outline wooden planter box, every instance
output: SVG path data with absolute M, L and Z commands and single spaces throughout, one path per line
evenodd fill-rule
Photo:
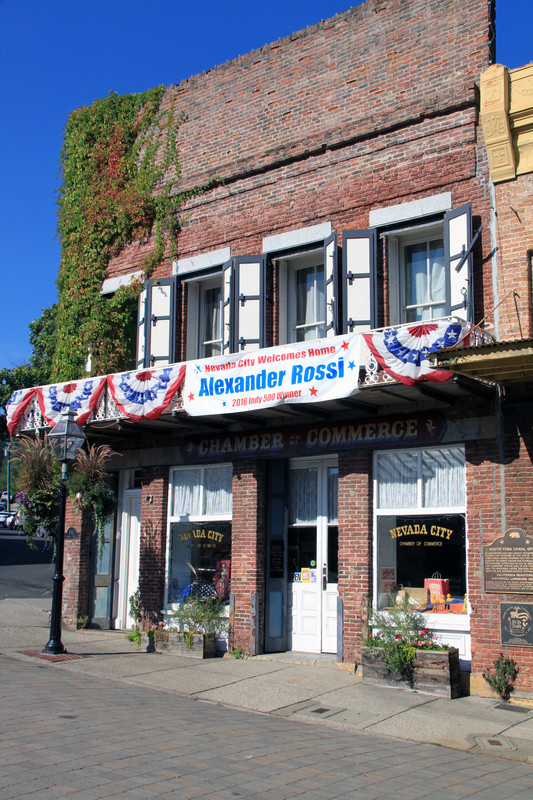
M 453 699 L 461 696 L 461 685 L 459 655 L 457 648 L 452 648 L 448 651 L 441 651 L 421 650 L 417 651 L 412 670 L 409 674 L 403 676 L 390 672 L 380 658 L 381 648 L 362 648 L 362 664 L 363 682 L 376 685 L 384 685 L 411 689 Z
M 158 631 L 154 643 L 156 651 L 170 654 L 195 658 L 211 658 L 216 656 L 216 636 L 214 633 L 206 634 L 198 633 L 192 634 L 192 641 L 182 633 L 169 633 L 165 631 Z M 190 648 L 187 644 L 191 644 Z

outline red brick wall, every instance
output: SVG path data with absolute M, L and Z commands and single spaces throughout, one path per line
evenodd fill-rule
M 472 653 L 472 693 L 487 694 L 488 688 L 481 674 L 492 666 L 499 653 L 503 652 L 517 662 L 520 672 L 516 688 L 533 692 L 533 648 L 502 647 L 500 632 L 500 602 L 533 603 L 533 587 L 530 595 L 488 594 L 484 592 L 483 571 L 483 548 L 500 536 L 510 527 L 519 527 L 531 533 L 533 517 L 533 472 L 531 468 L 532 438 L 526 441 L 509 436 L 504 439 L 468 443 L 466 447 L 467 465 L 467 523 L 469 547 L 468 554 L 468 588 L 471 607 Z
M 472 199 L 475 214 L 486 215 L 489 205 L 485 182 L 486 169 L 482 149 L 477 142 L 475 85 L 489 61 L 489 6 L 486 0 L 408 0 L 369 1 L 300 32 L 167 89 L 162 107 L 175 102 L 175 114 L 186 113 L 178 138 L 182 172 L 179 189 L 190 188 L 216 175 L 224 177 L 225 185 L 189 201 L 184 208 L 185 220 L 178 244 L 181 258 L 231 245 L 233 255 L 260 253 L 262 236 L 331 219 L 336 230 L 368 227 L 368 209 L 451 189 L 455 206 Z M 131 245 L 110 265 L 110 276 L 137 269 L 150 245 Z M 155 275 L 162 278 L 172 271 L 168 258 Z
M 139 582 L 143 612 L 143 621 L 145 625 L 159 619 L 159 614 L 164 604 L 164 593 L 167 533 L 168 474 L 168 467 L 152 467 L 144 470 L 142 477 L 142 493 Z M 152 502 L 147 501 L 148 496 L 152 498 Z
M 68 496 L 67 499 L 65 522 L 64 565 L 63 569 L 64 575 L 62 611 L 64 623 L 69 627 L 76 628 L 78 619 L 89 615 L 89 591 L 91 575 L 90 569 L 92 524 L 86 517 L 81 515 L 73 506 Z
M 265 478 L 263 462 L 255 460 L 243 460 L 234 464 L 232 487 L 233 495 L 231 580 L 231 591 L 235 599 L 234 628 L 230 635 L 230 649 L 241 647 L 244 653 L 250 653 L 251 639 L 252 594 L 257 594 L 259 601 L 259 617 L 262 621 L 264 594 L 265 514 L 264 499 Z M 262 650 L 263 634 L 263 627 L 261 623 L 257 642 L 258 648 Z
M 343 657 L 345 662 L 353 663 L 359 660 L 361 643 L 365 633 L 365 626 L 372 590 L 372 451 L 339 453 L 338 519 L 339 537 L 339 562 L 338 591 L 343 600 Z
M 499 340 L 506 340 L 533 337 L 532 281 L 533 233 L 533 173 L 495 185 L 495 192 L 497 215 L 497 242 L 498 250 L 496 257 L 498 268 L 498 292 L 500 301 L 514 290 L 519 296 L 513 295 L 502 304 L 497 312 L 499 317 Z

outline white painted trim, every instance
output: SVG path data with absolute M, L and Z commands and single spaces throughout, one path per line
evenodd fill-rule
M 452 206 L 451 192 L 444 193 L 401 204 L 371 210 L 369 214 L 369 227 L 380 227 L 401 222 L 415 219 L 451 210 Z
M 173 262 L 172 274 L 181 276 L 185 274 L 208 269 L 215 266 L 220 266 L 226 262 L 231 256 L 231 247 L 227 247 L 201 254 L 188 258 L 177 260 Z
M 139 270 L 127 274 L 112 278 L 105 279 L 102 284 L 100 294 L 104 295 L 113 293 L 123 286 L 130 284 L 134 279 L 139 278 L 144 279 L 144 270 Z
M 291 248 L 322 241 L 331 234 L 332 228 L 331 221 L 317 225 L 299 229 L 263 238 L 262 252 L 267 253 L 286 250 Z

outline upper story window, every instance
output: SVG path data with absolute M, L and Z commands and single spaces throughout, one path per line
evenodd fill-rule
M 401 322 L 412 322 L 437 318 L 446 315 L 446 273 L 444 255 L 444 242 L 441 229 L 439 236 L 437 231 L 431 236 L 411 242 L 408 238 L 401 243 L 400 273 L 401 301 Z
M 451 210 L 451 194 L 446 194 L 372 211 L 369 221 L 377 227 L 385 244 L 388 278 L 388 322 L 393 326 L 452 315 L 471 321 L 473 312 L 472 257 L 472 213 L 470 204 Z
M 187 359 L 205 358 L 222 355 L 222 273 L 199 280 L 191 280 L 187 285 L 186 311 L 187 315 Z
M 279 261 L 280 287 L 280 293 L 286 291 L 287 298 L 284 313 L 284 319 L 280 321 L 280 340 L 288 342 L 298 342 L 318 339 L 326 336 L 326 296 L 324 262 L 322 251 L 312 251 L 312 252 Z

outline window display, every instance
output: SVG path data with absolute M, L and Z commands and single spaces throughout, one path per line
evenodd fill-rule
M 231 574 L 231 529 L 232 495 L 231 489 L 232 465 L 215 465 L 198 467 L 176 468 L 171 471 L 170 482 L 170 517 L 169 526 L 167 603 L 178 602 L 187 598 L 217 597 L 225 601 L 229 601 Z
M 429 612 L 461 613 L 465 612 L 466 578 L 466 536 L 464 506 L 465 465 L 462 447 L 381 453 L 376 456 L 376 475 L 378 507 L 376 513 L 377 553 L 376 590 L 377 608 L 385 608 L 393 602 L 407 598 L 413 606 Z

